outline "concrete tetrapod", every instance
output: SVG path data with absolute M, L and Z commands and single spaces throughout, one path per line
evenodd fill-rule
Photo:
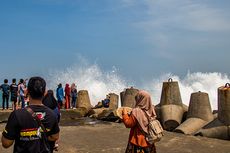
M 229 136 L 230 130 L 230 90 L 230 84 L 228 83 L 225 84 L 227 85 L 218 88 L 218 117 L 214 120 L 208 124 L 202 129 L 198 131 L 195 135 L 198 135 L 212 138 L 216 138 L 220 139 L 229 140 L 230 138 L 230 134 Z
M 121 106 L 123 106 L 124 99 L 125 93 L 126 88 L 124 91 L 120 92 L 120 96 Z
M 163 124 L 164 129 L 168 131 L 172 131 L 177 127 L 179 126 L 182 120 L 184 109 L 183 111 L 183 107 L 176 105 L 172 105 L 173 104 L 169 105 L 165 105 L 161 106 L 161 120 Z
M 191 94 L 188 112 L 186 121 L 181 124 L 181 125 L 174 130 L 176 132 L 186 134 L 194 134 L 203 127 L 214 119 L 212 112 L 208 94 L 203 92 L 199 92 L 201 91 L 194 93 Z
M 87 108 L 85 109 L 90 110 L 92 106 L 91 105 L 89 95 L 87 90 L 81 90 L 78 92 L 77 103 L 77 108 Z
M 157 118 L 160 122 L 161 118 L 161 108 L 160 104 L 158 104 L 154 106 L 153 104 L 157 117 Z M 187 114 L 188 110 L 188 106 L 184 104 L 183 105 L 183 117 L 181 122 L 185 121 L 186 119 Z M 167 112 L 166 110 L 165 112 Z
M 174 81 L 171 78 L 167 81 L 169 82 L 163 82 L 161 97 L 160 103 L 161 121 L 164 129 L 170 131 L 174 130 L 177 126 L 179 126 L 182 120 L 184 112 L 183 104 L 181 98 L 178 82 Z
M 119 96 L 118 95 L 114 93 L 110 93 L 109 96 L 110 101 L 109 105 L 109 109 L 113 109 L 114 110 L 118 108 L 118 102 Z
M 215 138 L 224 140 L 228 140 L 230 139 L 229 135 L 230 131 L 229 126 L 225 125 L 219 120 L 218 119 L 217 117 L 216 119 L 215 119 L 211 122 L 205 126 L 194 135 L 198 136 L 197 135 L 211 138 Z
M 131 88 L 127 88 L 125 92 L 123 99 L 122 97 L 123 101 L 124 102 L 120 102 L 124 105 L 121 106 L 128 107 L 134 108 L 136 103 L 135 98 L 136 94 L 138 93 L 138 89 L 136 89 L 132 87 Z

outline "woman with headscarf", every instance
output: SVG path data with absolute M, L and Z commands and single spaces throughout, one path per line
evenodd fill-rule
M 55 114 L 59 124 L 60 121 L 60 110 L 58 108 L 58 103 L 54 96 L 54 94 L 53 90 L 48 90 L 44 97 L 42 101 L 42 104 L 50 108 Z M 53 147 L 56 152 L 58 149 L 58 140 L 54 142 L 50 142 L 50 146 Z
M 155 144 L 150 144 L 146 141 L 145 134 L 146 133 L 148 133 L 148 128 L 149 118 L 156 118 L 156 114 L 154 108 L 151 101 L 151 97 L 149 93 L 145 91 L 141 90 L 142 91 L 139 91 L 135 97 L 136 103 L 135 107 L 132 111 L 130 115 L 127 114 L 127 110 L 125 108 L 122 113 L 123 121 L 126 127 L 131 129 L 130 131 L 128 144 L 126 149 L 126 153 L 156 153 L 156 151 Z
M 71 90 L 69 84 L 67 83 L 65 87 L 65 108 L 68 109 L 70 108 L 70 96 Z
M 60 83 L 59 82 L 58 87 L 56 90 L 56 96 L 58 104 L 59 111 L 61 108 L 62 108 L 64 99 L 64 91 L 62 87 L 62 84 Z
M 58 107 L 58 103 L 54 96 L 53 90 L 48 90 L 42 101 L 43 105 L 47 106 L 48 107 L 53 110 L 58 120 L 59 123 L 60 120 L 60 113 Z
M 72 83 L 71 88 L 71 95 L 70 93 L 71 97 L 71 108 L 76 109 L 77 93 L 77 89 L 75 83 Z

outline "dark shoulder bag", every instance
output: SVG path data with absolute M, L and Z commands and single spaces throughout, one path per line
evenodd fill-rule
M 26 106 L 26 110 L 31 114 L 35 121 L 37 121 L 38 125 L 40 126 L 43 131 L 41 134 L 42 143 L 44 147 L 44 151 L 46 151 L 42 153 L 51 153 L 51 151 L 48 141 L 47 134 L 46 136 L 47 131 L 46 129 L 40 120 L 37 116 L 36 114 L 31 108 L 27 107 Z

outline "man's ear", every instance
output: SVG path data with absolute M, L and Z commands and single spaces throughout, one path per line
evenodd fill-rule
M 46 96 L 48 92 L 48 90 L 46 89 L 43 96 Z

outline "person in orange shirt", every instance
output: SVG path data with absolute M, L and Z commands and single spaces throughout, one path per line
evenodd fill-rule
M 125 124 L 126 128 L 131 128 L 129 136 L 129 139 L 128 144 L 126 149 L 126 153 L 156 153 L 156 149 L 155 144 L 150 144 L 146 141 L 145 137 L 145 133 L 149 132 L 148 131 L 147 127 L 149 120 L 148 122 L 147 114 L 149 118 L 156 118 L 156 113 L 153 106 L 151 101 L 151 97 L 149 93 L 145 91 L 141 90 L 142 91 L 139 91 L 135 97 L 136 103 L 136 105 L 133 109 L 130 115 L 128 114 L 126 109 L 123 109 L 122 113 L 123 123 Z

